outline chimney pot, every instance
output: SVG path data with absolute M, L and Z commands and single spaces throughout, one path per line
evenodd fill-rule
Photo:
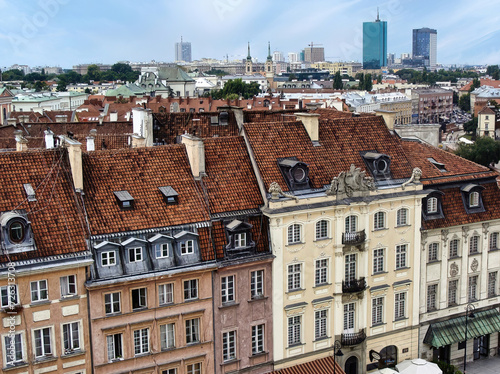
M 203 140 L 197 137 L 188 134 L 181 135 L 182 142 L 186 147 L 187 153 L 193 176 L 197 179 L 199 179 L 205 175 L 205 162 L 204 145 Z

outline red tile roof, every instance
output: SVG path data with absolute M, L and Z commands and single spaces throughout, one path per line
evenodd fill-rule
M 309 165 L 309 177 L 312 188 L 320 188 L 330 183 L 333 177 L 338 176 L 340 172 L 349 170 L 351 163 L 363 170 L 367 170 L 360 152 L 365 151 L 374 151 L 389 155 L 391 159 L 391 169 L 393 178 L 409 178 L 412 172 L 412 168 L 403 150 L 400 140 L 389 132 L 382 117 L 357 117 L 324 121 L 320 121 L 319 128 L 319 140 L 320 146 L 313 145 L 302 123 L 298 121 L 292 122 L 284 122 L 249 124 L 244 125 L 249 141 L 266 188 L 273 182 L 277 182 L 284 191 L 288 189 L 277 163 L 278 158 L 295 157 Z
M 327 356 L 327 357 L 319 359 L 309 362 L 278 370 L 271 373 L 274 374 L 332 374 L 334 371 L 334 365 L 335 367 L 335 372 L 339 374 L 345 374 L 345 373 L 338 363 L 334 361 L 334 356 Z
M 421 142 L 414 141 L 402 140 L 403 147 L 413 167 L 421 168 L 422 174 L 421 182 L 425 185 L 444 183 L 466 180 L 472 180 L 480 178 L 493 177 L 497 174 L 488 168 L 465 159 L 451 153 Z M 445 172 L 441 171 L 427 159 L 432 158 L 439 163 L 444 164 Z
M 28 219 L 31 223 L 37 250 L 10 255 L 10 259 L 13 261 L 79 252 L 87 250 L 85 240 L 86 235 L 85 224 L 77 202 L 79 198 L 74 193 L 67 153 L 64 149 L 0 153 L 0 163 L 2 170 L 0 177 L 0 213 L 16 209 L 25 210 L 28 214 Z M 28 202 L 23 184 L 30 183 L 35 190 L 36 202 Z M 0 262 L 8 262 L 7 256 L 1 255 Z
M 92 152 L 83 155 L 83 163 L 85 202 L 88 213 L 92 235 L 106 234 L 186 224 L 207 221 L 209 218 L 197 185 L 193 178 L 184 145 L 171 145 L 113 151 L 100 151 Z M 118 204 L 113 192 L 127 190 L 134 197 L 135 208 L 128 210 L 122 210 Z M 162 194 L 157 187 L 170 186 L 178 193 L 178 204 L 167 205 Z

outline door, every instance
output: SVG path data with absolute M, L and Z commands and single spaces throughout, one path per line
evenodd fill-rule
M 357 357 L 353 356 L 352 356 L 346 360 L 345 367 L 345 373 L 348 374 L 357 374 L 358 372 L 358 361 Z
M 356 279 L 356 254 L 350 254 L 345 256 L 345 283 L 348 285 L 353 281 Z
M 355 317 L 355 305 L 354 303 L 350 303 L 348 304 L 344 304 L 344 334 L 350 334 L 354 333 Z
M 474 352 L 473 350 L 474 357 L 473 355 L 474 360 L 475 360 L 479 359 L 482 355 L 484 357 L 488 357 L 489 351 L 489 335 L 485 335 L 474 339 Z

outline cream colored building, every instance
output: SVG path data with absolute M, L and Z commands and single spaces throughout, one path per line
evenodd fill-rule
M 327 70 L 333 75 L 339 71 L 341 75 L 345 74 L 353 77 L 356 73 L 362 69 L 362 63 L 344 62 L 318 62 L 311 64 L 311 68 L 315 68 L 321 70 Z
M 478 136 L 488 136 L 495 139 L 496 121 L 496 116 L 495 112 L 492 108 L 485 106 L 478 114 L 478 126 L 476 131 Z

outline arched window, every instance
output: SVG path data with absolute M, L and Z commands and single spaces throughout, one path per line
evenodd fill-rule
M 345 222 L 345 231 L 349 233 L 358 231 L 357 230 L 357 217 L 353 215 L 346 217 Z
M 469 205 L 471 208 L 474 207 L 478 207 L 479 205 L 479 196 L 480 198 L 479 192 L 475 191 L 473 192 L 471 192 L 469 196 Z
M 427 201 L 427 212 L 428 214 L 437 213 L 438 209 L 438 201 L 437 197 L 429 197 Z
M 301 241 L 301 225 L 299 224 L 293 224 L 288 227 L 288 244 L 293 244 L 302 242 Z
M 326 220 L 321 220 L 316 223 L 316 229 L 315 236 L 316 240 L 324 239 L 328 238 L 328 221 Z
M 380 230 L 385 228 L 385 212 L 376 212 L 374 216 L 374 230 Z
M 408 209 L 404 208 L 402 208 L 397 211 L 397 226 L 404 226 L 408 224 Z

